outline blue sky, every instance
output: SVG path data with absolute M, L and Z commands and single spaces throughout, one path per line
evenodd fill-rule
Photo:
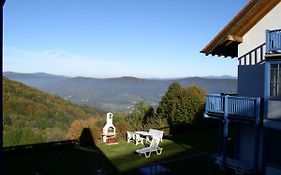
M 162 78 L 219 75 L 237 75 L 236 59 L 206 56 L 199 52 L 239 11 L 248 1 L 244 0 L 199 0 L 193 1 L 183 0 L 68 0 L 7 0 L 4 7 L 4 71 L 11 71 L 28 73 L 41 72 L 71 76 L 84 76 L 102 78 L 110 77 L 131 76 L 143 78 Z

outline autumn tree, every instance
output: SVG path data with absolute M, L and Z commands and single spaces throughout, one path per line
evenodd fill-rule
M 85 120 L 74 120 L 72 123 L 70 128 L 69 128 L 67 133 L 66 136 L 67 139 L 78 139 L 80 136 L 84 128 L 92 128 L 95 124 L 96 119 L 95 117 L 91 117 Z
M 162 97 L 160 104 L 157 110 L 159 117 L 166 119 L 170 126 L 172 126 L 190 124 L 194 121 L 196 117 L 198 117 L 202 116 L 203 111 L 204 107 L 205 97 L 205 90 L 201 89 L 194 85 L 191 86 L 186 88 L 182 88 L 178 83 L 174 83 L 170 85 L 168 90 L 166 94 Z

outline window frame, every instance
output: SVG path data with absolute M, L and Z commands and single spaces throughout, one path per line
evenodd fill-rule
M 270 67 L 269 74 L 270 72 L 269 83 L 269 95 L 270 99 L 281 99 L 281 66 L 281 62 L 277 61 L 279 62 L 274 62 L 270 63 Z M 276 77 L 272 78 L 272 72 L 275 71 L 276 71 Z M 272 86 L 275 85 L 274 90 L 275 95 L 272 95 Z M 277 65 L 277 68 L 272 68 L 273 65 Z M 278 95 L 279 93 L 280 95 Z

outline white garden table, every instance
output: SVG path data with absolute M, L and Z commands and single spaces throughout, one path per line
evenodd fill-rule
M 154 136 L 154 134 L 146 131 L 135 131 L 135 134 L 138 134 L 143 137 L 146 141 L 146 144 L 149 140 L 149 138 L 153 138 Z
M 139 134 L 143 136 L 148 136 L 153 137 L 154 134 L 150 133 L 146 131 L 135 131 L 136 134 Z

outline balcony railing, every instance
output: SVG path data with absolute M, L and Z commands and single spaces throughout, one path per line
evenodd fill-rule
M 239 64 L 240 65 L 252 65 L 260 63 L 264 61 L 265 51 L 266 47 L 266 43 L 264 43 L 250 51 L 242 56 L 238 58 Z
M 277 29 L 279 30 L 267 30 L 266 33 L 266 51 L 268 54 L 273 53 L 281 53 L 281 29 Z
M 279 30 L 266 30 L 266 42 L 253 49 L 247 53 L 243 55 L 238 58 L 239 64 L 240 65 L 251 65 L 258 64 L 264 61 L 265 60 L 265 56 L 266 54 L 268 55 L 277 53 L 281 53 L 281 29 L 277 29 Z
M 222 115 L 226 117 L 234 116 L 240 117 L 244 117 L 250 119 L 259 119 L 260 113 L 260 98 L 242 97 L 224 95 L 214 94 L 212 95 L 208 95 L 206 96 L 206 100 L 205 113 L 208 115 L 217 114 Z

